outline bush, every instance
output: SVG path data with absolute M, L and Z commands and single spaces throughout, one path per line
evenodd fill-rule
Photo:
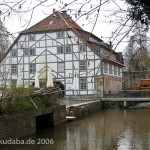
M 24 99 L 20 97 L 18 98 L 16 98 L 11 101 L 12 102 L 7 102 L 4 107 L 3 110 L 3 112 L 11 114 L 9 113 L 20 113 L 20 112 L 32 109 L 33 107 L 32 103 L 27 99 Z
M 34 107 L 28 96 L 31 94 L 33 89 L 31 88 L 24 88 L 20 87 L 22 88 L 16 88 L 10 89 L 8 94 L 7 95 L 8 98 L 6 103 L 4 103 L 2 107 L 2 105 L 0 105 L 0 115 L 4 113 L 9 113 L 7 114 L 15 113 L 19 113 L 23 111 L 29 110 L 33 108 L 35 108 Z M 44 95 L 46 96 L 36 97 L 33 100 L 34 102 L 37 106 L 39 108 L 49 107 L 55 105 L 59 105 L 59 103 L 56 95 Z
M 43 103 L 45 104 L 45 107 L 49 107 L 54 105 L 58 105 L 59 104 L 56 96 L 54 95 L 52 95 L 48 97 L 44 97 Z
M 8 98 L 6 103 L 5 101 L 5 103 L 2 110 L 5 113 L 18 113 L 23 111 L 28 110 L 32 108 L 33 108 L 33 106 L 29 99 L 28 100 L 27 95 L 29 95 L 32 91 L 32 89 L 30 88 L 25 88 L 21 87 L 17 88 L 14 87 L 14 88 L 9 89 L 7 96 Z
M 38 108 L 49 107 L 55 105 L 59 105 L 59 103 L 57 99 L 57 96 L 53 95 L 49 96 L 44 96 L 37 100 L 35 100 L 33 101 L 37 104 Z

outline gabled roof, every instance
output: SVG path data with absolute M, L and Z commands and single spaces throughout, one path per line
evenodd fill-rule
M 71 28 L 72 26 L 77 29 L 83 30 L 79 25 L 74 22 L 68 14 L 64 11 L 62 12 L 58 12 L 58 11 L 53 14 L 47 17 L 33 26 L 21 32 L 22 33 L 29 33 L 45 31 L 61 30 L 65 30 Z
M 104 46 L 106 50 L 112 53 L 113 52 L 115 52 L 110 48 L 109 48 L 107 44 L 105 44 L 102 40 L 91 33 L 88 32 L 84 30 L 74 21 L 71 18 L 66 12 L 67 11 L 58 12 L 58 11 L 53 14 L 47 17 L 41 21 L 31 27 L 27 29 L 22 31 L 19 35 L 18 37 L 13 43 L 8 50 L 4 56 L 4 58 L 11 49 L 22 34 L 26 34 L 33 33 L 41 32 L 62 30 L 62 31 L 70 29 L 92 50 L 95 54 L 99 56 L 108 61 L 110 61 L 119 65 L 124 66 L 122 62 L 110 59 L 109 56 L 107 57 L 104 55 L 98 52 L 94 47 L 89 41 L 89 37 L 94 37 L 94 39 L 96 39 L 103 48 Z

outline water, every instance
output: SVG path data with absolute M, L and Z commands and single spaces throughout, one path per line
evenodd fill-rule
M 50 139 L 52 144 L 42 144 L 38 145 L 39 144 L 25 145 L 11 145 L 0 148 L 2 150 L 27 150 L 25 149 L 32 150 L 150 150 L 150 118 L 149 120 L 150 113 L 150 109 L 131 110 L 109 109 L 110 110 L 105 110 L 97 112 L 93 114 L 82 118 L 73 122 L 66 123 L 53 128 L 46 129 L 41 131 L 37 134 L 26 138 L 24 140 L 31 139 L 35 141 L 36 139 L 41 140 L 46 140 L 50 143 Z

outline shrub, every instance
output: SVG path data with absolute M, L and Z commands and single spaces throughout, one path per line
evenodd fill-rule
M 8 98 L 6 103 L 4 103 L 3 107 L 1 104 L 0 107 L 0 115 L 4 113 L 9 113 L 7 114 L 15 113 L 19 113 L 23 111 L 29 110 L 35 107 L 33 105 L 29 98 L 29 95 L 32 93 L 33 89 L 34 88 L 21 88 L 23 87 L 16 88 L 14 87 L 13 89 L 9 89 L 9 91 L 7 95 Z M 38 107 L 39 108 L 49 107 L 54 105 L 58 105 L 59 103 L 56 95 L 47 95 L 38 97 L 36 96 L 33 100 Z
M 49 107 L 53 105 L 57 105 L 58 104 L 57 97 L 54 95 L 50 95 L 52 96 L 44 97 L 43 103 L 44 103 L 46 107 Z

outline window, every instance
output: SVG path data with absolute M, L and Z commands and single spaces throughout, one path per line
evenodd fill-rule
M 24 49 L 24 55 L 27 56 L 28 56 L 29 52 L 28 49 Z
M 118 76 L 120 76 L 120 68 L 118 68 Z
M 30 54 L 31 56 L 35 55 L 35 49 L 33 48 L 31 49 L 30 50 Z
M 17 50 L 16 49 L 11 51 L 11 56 L 15 57 L 16 55 L 17 57 Z
M 117 75 L 117 68 L 118 67 L 114 66 L 114 75 Z
M 112 74 L 112 64 L 109 64 L 109 74 Z
M 80 44 L 80 52 L 85 52 L 86 50 L 86 45 L 82 44 L 81 46 Z
M 30 74 L 34 74 L 36 70 L 36 64 L 30 64 L 29 68 L 30 67 L 29 69 L 30 73 Z
M 29 35 L 29 39 L 30 41 L 34 41 L 35 40 L 35 36 L 36 35 L 33 34 Z
M 86 78 L 80 78 L 80 90 L 86 90 L 87 88 L 87 82 Z
M 104 73 L 108 73 L 107 64 L 108 63 L 104 63 Z
M 64 52 L 64 47 L 62 46 L 58 46 L 57 49 L 57 53 L 59 54 L 63 54 Z
M 67 45 L 69 46 L 66 46 L 65 51 L 67 53 L 71 53 L 72 52 L 72 48 L 71 45 Z
M 16 64 L 12 64 L 11 69 L 11 73 L 13 74 L 17 74 L 17 65 Z
M 87 68 L 86 61 L 80 61 L 80 71 L 85 71 Z
M 64 63 L 58 63 L 58 72 L 65 72 L 64 67 Z
M 57 32 L 57 38 L 63 38 L 64 36 L 64 32 Z

